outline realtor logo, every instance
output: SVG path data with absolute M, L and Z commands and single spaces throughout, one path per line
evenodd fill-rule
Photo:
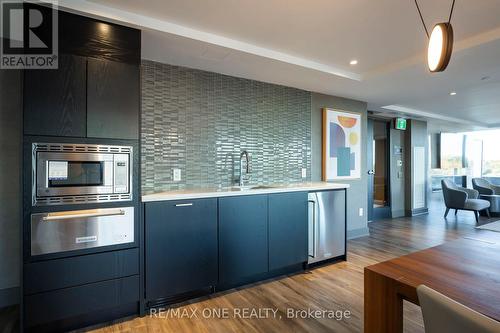
M 1 59 L 0 68 L 5 69 L 58 69 L 58 24 L 57 3 L 53 1 L 49 3 L 45 2 L 42 3 L 37 1 L 25 2 L 18 0 L 0 0 L 1 34 L 2 39 L 1 43 L 0 52 Z

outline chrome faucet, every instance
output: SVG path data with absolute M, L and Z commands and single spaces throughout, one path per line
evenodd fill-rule
M 240 157 L 240 166 L 239 185 L 240 187 L 244 186 L 243 164 L 243 157 L 245 156 L 246 163 L 245 174 L 246 175 L 250 174 L 249 173 L 249 155 L 247 151 L 245 150 L 241 152 Z

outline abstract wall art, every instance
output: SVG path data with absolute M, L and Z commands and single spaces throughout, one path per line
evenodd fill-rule
M 322 168 L 322 177 L 324 181 L 332 180 L 351 179 L 361 178 L 361 115 L 344 111 L 324 108 L 323 111 L 323 140 L 322 147 L 323 155 Z

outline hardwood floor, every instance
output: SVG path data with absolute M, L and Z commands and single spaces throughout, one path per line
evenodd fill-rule
M 175 308 L 177 313 L 165 312 L 162 318 L 149 316 L 117 322 L 109 326 L 94 328 L 96 333 L 121 332 L 291 332 L 363 332 L 363 268 L 369 265 L 443 243 L 475 232 L 475 223 L 473 213 L 462 212 L 445 220 L 443 216 L 443 206 L 440 200 L 440 194 L 436 194 L 430 206 L 430 214 L 409 218 L 401 218 L 370 223 L 370 236 L 355 239 L 348 242 L 348 261 L 321 267 L 308 272 L 258 283 L 182 304 Z M 350 315 L 340 320 L 325 318 L 289 318 L 287 309 L 339 311 L 349 311 Z M 405 302 L 404 323 L 406 332 L 423 332 L 423 324 L 419 307 Z M 243 311 L 243 309 L 270 309 L 268 318 L 239 318 L 234 311 Z M 204 318 L 204 316 L 222 309 L 227 309 L 229 318 Z M 182 314 L 191 315 L 193 312 L 196 316 L 192 318 L 179 318 Z M 276 311 L 276 319 L 272 311 Z M 483 223 L 487 220 L 482 218 Z

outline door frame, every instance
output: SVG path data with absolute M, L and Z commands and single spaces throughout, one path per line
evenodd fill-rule
M 390 136 L 391 120 L 372 117 L 368 117 L 366 142 L 367 148 L 367 157 L 366 170 L 368 174 L 368 209 L 367 216 L 368 222 L 376 221 L 381 219 L 392 218 L 392 213 L 390 196 L 391 182 L 390 164 L 391 144 Z M 386 124 L 386 191 L 387 205 L 379 208 L 374 208 L 374 174 L 370 174 L 374 165 L 373 156 L 373 126 L 375 121 L 387 123 Z

